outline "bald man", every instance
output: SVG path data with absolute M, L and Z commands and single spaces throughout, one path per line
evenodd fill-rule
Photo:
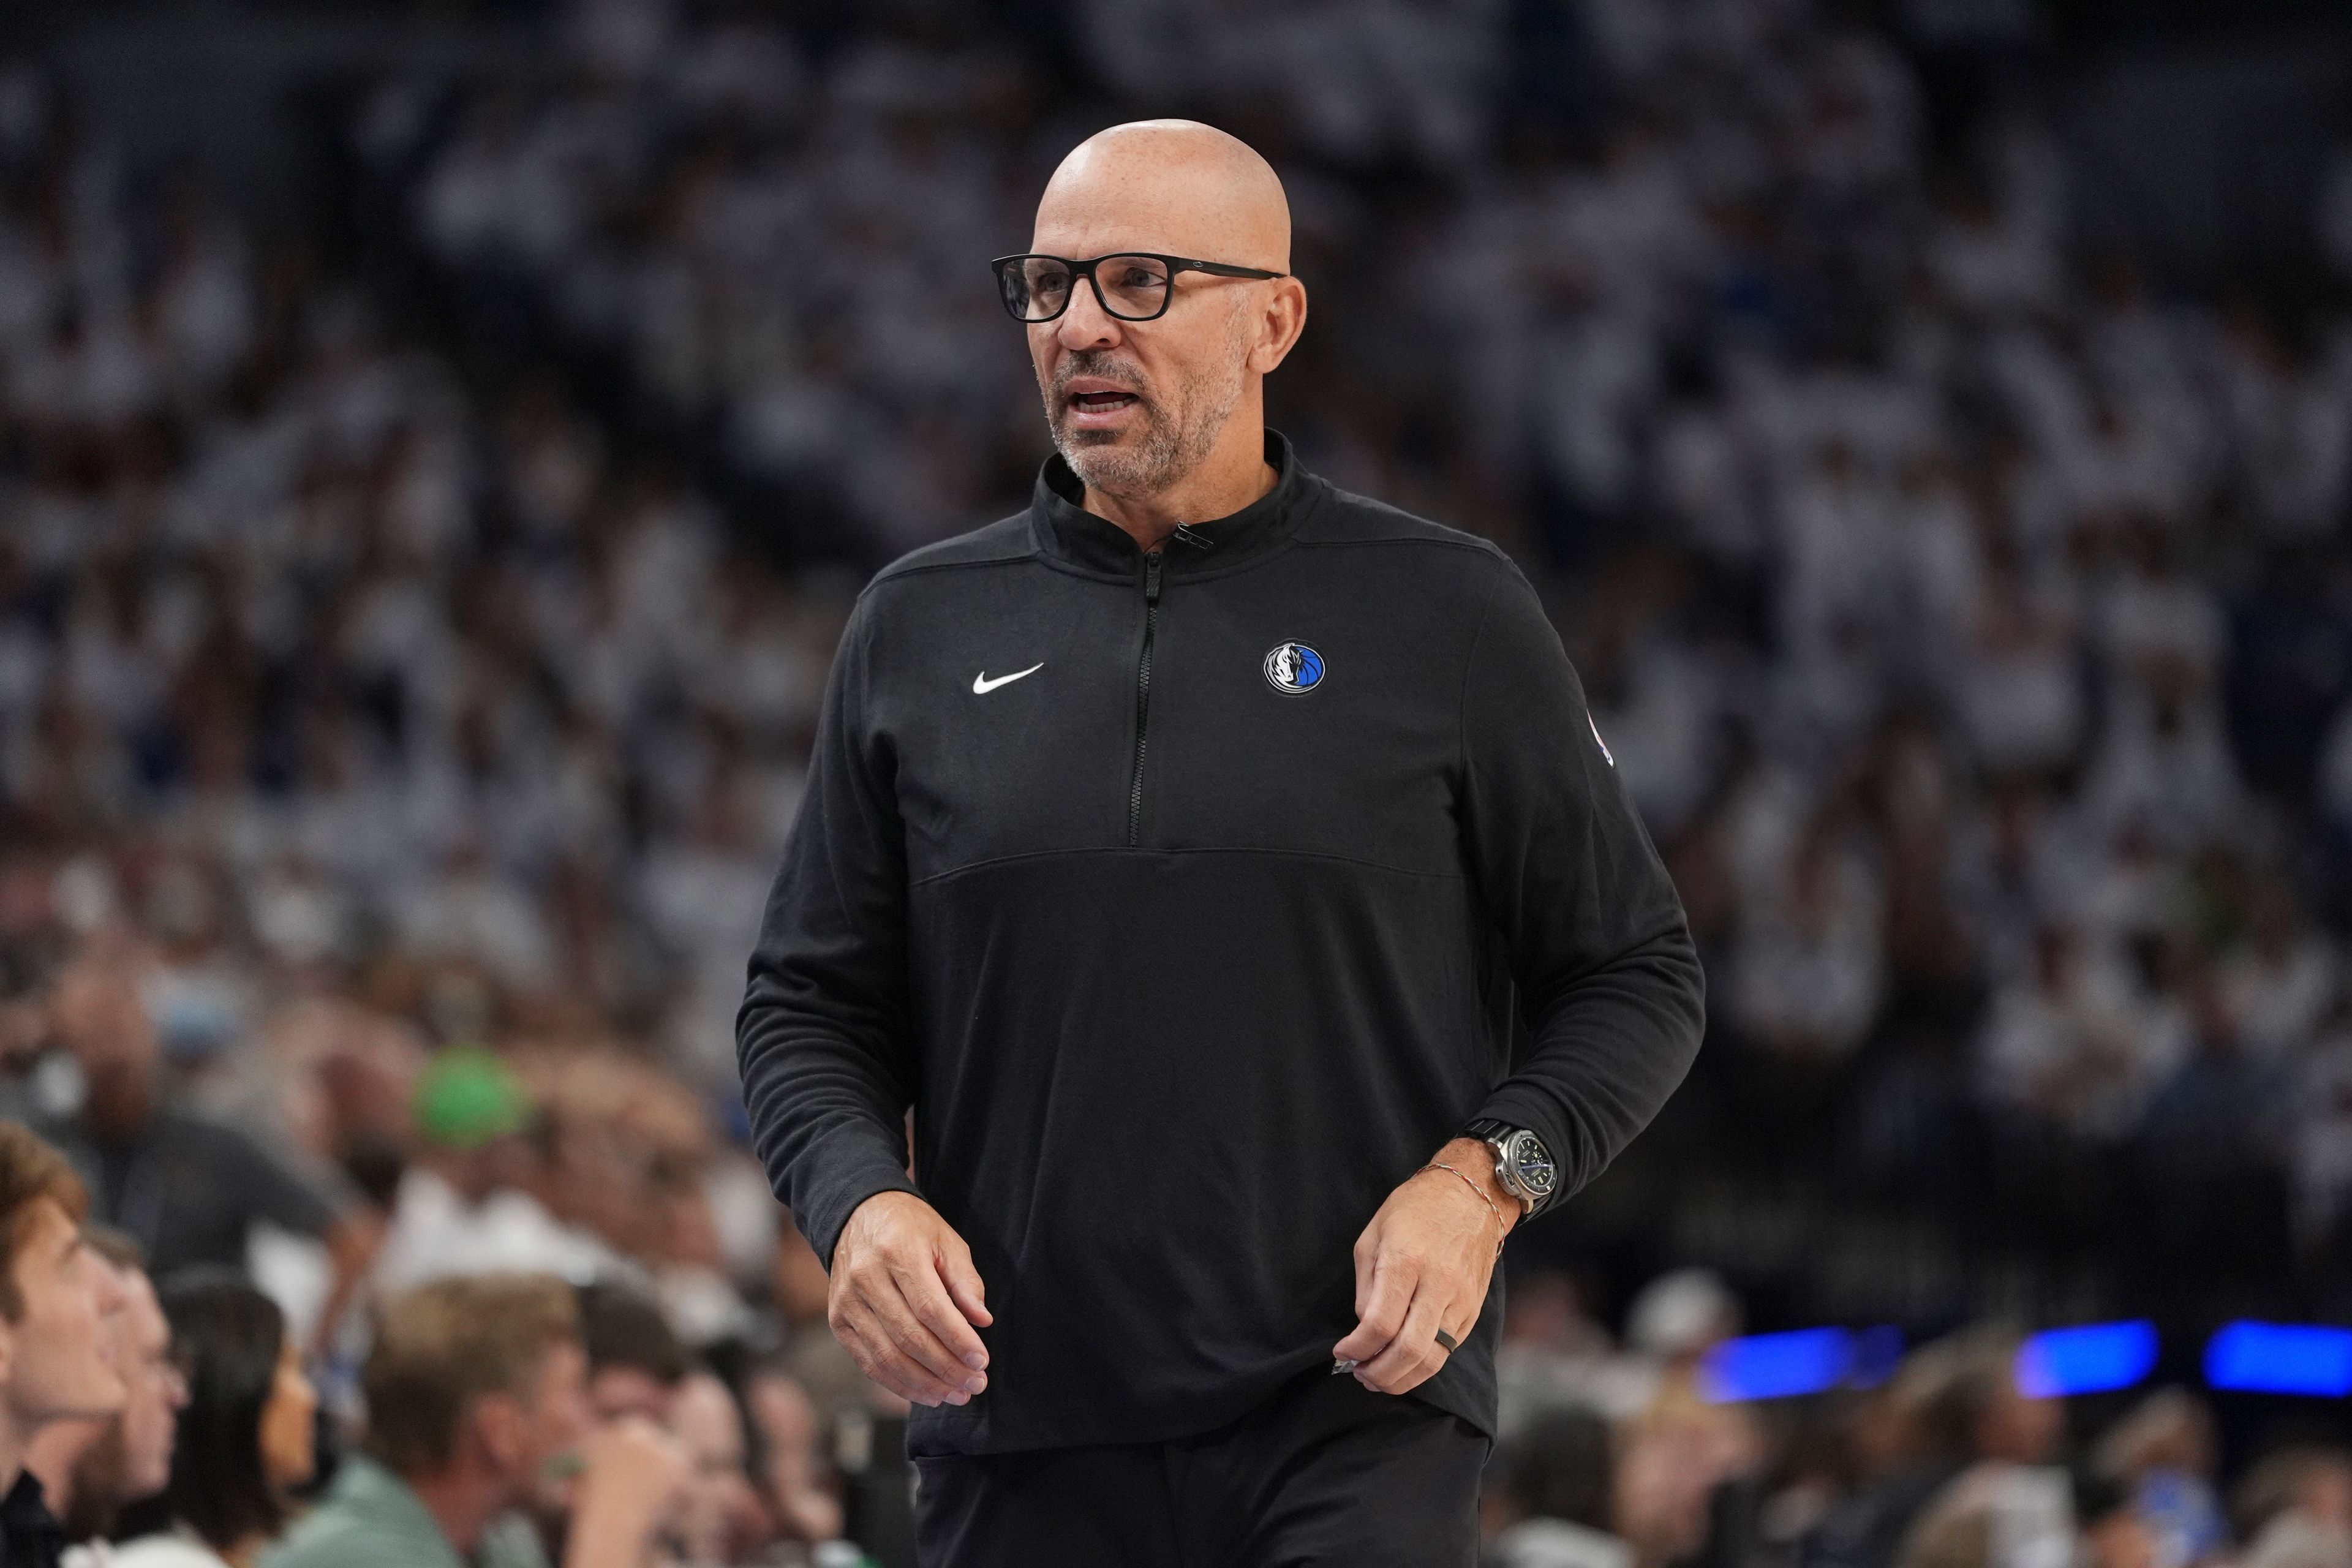
M 1474 1563 L 1476 1482 L 1495 1430 L 1496 1255 L 1513 1226 L 1591 1178 L 1654 1114 L 1696 1051 L 1703 985 L 1679 903 L 1587 714 L 1581 689 L 1529 585 L 1493 545 L 1334 489 L 1263 424 L 1263 385 L 1297 341 L 1307 315 L 1280 182 L 1251 149 L 1208 126 L 1159 121 L 1110 129 L 1073 151 L 1043 194 L 1029 251 L 994 263 L 1002 300 L 1024 332 L 1055 444 L 1026 510 L 893 563 L 861 595 L 836 655 L 802 806 L 772 895 L 739 1023 L 739 1050 L 758 1144 L 782 1197 L 830 1270 L 829 1322 L 868 1375 L 908 1399 L 925 1568 L 1034 1563 L 1447 1565 Z

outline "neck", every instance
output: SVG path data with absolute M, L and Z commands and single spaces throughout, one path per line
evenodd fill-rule
M 5 1496 L 16 1484 L 23 1472 L 37 1427 L 28 1426 L 20 1415 L 7 1407 L 4 1399 L 0 1399 L 0 1496 Z
M 460 1556 L 470 1556 L 488 1525 L 508 1504 L 506 1489 L 492 1478 L 471 1472 L 461 1463 L 436 1476 L 402 1478 L 437 1525 L 445 1538 Z
M 63 1520 L 73 1504 L 73 1471 L 84 1447 L 86 1436 L 97 1429 L 95 1425 L 77 1420 L 54 1422 L 46 1426 L 23 1446 L 21 1468 L 33 1474 L 42 1484 L 46 1502 L 53 1514 Z M 6 1484 L 13 1485 L 13 1474 Z
M 1159 549 L 1181 523 L 1202 523 L 1230 516 L 1255 502 L 1274 487 L 1279 476 L 1265 458 L 1265 440 L 1262 416 L 1254 405 L 1236 409 L 1206 458 L 1164 490 L 1118 494 L 1086 486 L 1084 509 L 1119 526 L 1147 552 Z

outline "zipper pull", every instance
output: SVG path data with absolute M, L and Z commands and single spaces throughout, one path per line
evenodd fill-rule
M 1155 605 L 1160 592 L 1160 577 L 1163 556 L 1156 552 L 1146 556 L 1147 569 L 1145 589 L 1147 603 Z
M 1203 551 L 1213 549 L 1213 542 L 1206 536 L 1192 529 L 1189 524 L 1180 521 L 1173 531 L 1173 538 Z

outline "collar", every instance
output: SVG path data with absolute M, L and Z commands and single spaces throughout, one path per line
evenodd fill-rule
M 399 1542 L 421 1568 L 431 1568 L 437 1563 L 458 1568 L 462 1555 L 447 1542 L 439 1523 L 415 1491 L 398 1474 L 369 1457 L 354 1454 L 345 1458 L 330 1489 L 328 1506 Z
M 29 1469 L 23 1471 L 0 1502 L 0 1563 L 38 1564 L 54 1563 L 66 1543 L 62 1527 L 47 1506 L 42 1483 Z
M 1228 518 L 1187 523 L 1187 531 L 1202 536 L 1205 546 L 1173 538 L 1162 548 L 1163 570 L 1172 576 L 1197 576 L 1221 573 L 1264 555 L 1286 542 L 1309 510 L 1315 489 L 1285 436 L 1269 428 L 1265 433 L 1265 459 L 1276 470 L 1276 482 L 1264 496 Z M 1044 463 L 1034 488 L 1030 514 L 1036 547 L 1049 558 L 1089 574 L 1137 577 L 1146 554 L 1120 527 L 1083 509 L 1083 484 L 1057 452 Z

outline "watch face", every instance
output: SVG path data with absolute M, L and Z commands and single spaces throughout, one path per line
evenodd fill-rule
M 1524 1132 L 1511 1142 L 1512 1167 L 1519 1181 L 1530 1194 L 1538 1198 L 1549 1195 L 1553 1190 L 1557 1178 L 1556 1168 L 1540 1143 L 1532 1134 Z

